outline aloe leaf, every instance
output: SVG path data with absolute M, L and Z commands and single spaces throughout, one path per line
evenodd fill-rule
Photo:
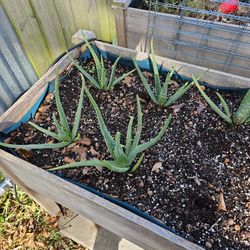
M 250 115 L 245 121 L 246 124 L 250 124 Z
M 59 75 L 58 72 L 55 80 L 55 96 L 56 104 L 58 112 L 60 118 L 60 122 L 61 126 L 65 129 L 63 130 L 70 131 L 70 128 L 68 123 L 67 118 L 62 105 L 59 92 Z
M 230 118 L 231 118 L 231 113 L 227 104 L 223 97 L 219 94 L 221 93 L 216 92 L 216 94 L 220 100 L 221 103 L 227 116 Z
M 169 126 L 172 117 L 171 113 L 166 120 L 165 119 L 164 125 L 161 129 L 157 136 L 149 141 L 143 144 L 139 145 L 132 151 L 131 152 L 128 158 L 129 158 L 130 161 L 134 161 L 133 160 L 136 156 L 138 154 L 142 152 L 152 146 L 156 144 L 162 137 Z
M 230 117 L 229 117 L 219 109 L 216 105 L 207 95 L 203 90 L 200 85 L 197 81 L 198 80 L 194 79 L 196 85 L 199 91 L 204 98 L 207 102 L 211 108 L 213 110 L 223 119 L 229 123 L 232 123 L 232 121 Z
M 52 118 L 54 125 L 55 125 L 60 138 L 62 138 L 66 136 L 66 134 L 59 123 L 59 122 L 56 117 L 55 113 L 53 113 Z
M 119 163 L 118 165 L 115 161 L 99 160 L 89 160 L 85 161 L 81 161 L 68 164 L 61 166 L 48 169 L 49 171 L 53 171 L 65 169 L 71 169 L 81 167 L 90 166 L 101 167 L 105 167 L 114 172 L 123 173 L 129 170 L 129 167 L 119 167 Z
M 115 145 L 113 155 L 114 159 L 118 162 L 127 162 L 127 158 L 124 152 L 123 151 L 120 141 L 120 132 L 117 132 L 115 136 Z
M 83 105 L 84 94 L 85 80 L 82 74 L 81 75 L 82 84 L 81 89 L 80 96 L 78 105 L 77 110 L 75 116 L 75 118 L 72 130 L 72 139 L 73 141 L 76 137 L 79 127 L 81 118 L 81 114 Z
M 137 130 L 134 138 L 133 141 L 131 149 L 132 152 L 133 150 L 139 143 L 141 137 L 142 127 L 142 114 L 140 100 L 139 96 L 138 95 L 136 96 L 137 100 Z
M 241 102 L 240 106 L 238 110 L 235 114 L 233 120 L 234 118 L 234 122 L 238 125 L 243 124 L 241 123 L 247 122 L 248 124 L 249 120 L 248 122 L 250 115 L 250 88 Z
M 132 129 L 134 117 L 130 117 L 129 126 L 128 124 L 126 139 L 126 155 L 129 154 L 131 148 L 132 142 Z
M 161 87 L 160 79 L 159 74 L 158 68 L 155 57 L 155 53 L 154 49 L 153 38 L 151 40 L 151 48 L 152 60 L 151 60 L 152 62 L 154 74 L 155 87 L 156 91 L 156 96 L 159 96 L 160 95 Z
M 29 121 L 28 124 L 29 124 L 39 131 L 49 136 L 50 136 L 59 141 L 61 141 L 61 137 L 57 134 L 41 127 L 32 122 Z
M 101 58 L 101 65 L 100 72 L 99 85 L 100 85 L 102 90 L 107 90 L 107 84 L 108 86 L 106 79 L 106 71 L 102 55 Z
M 101 68 L 101 63 L 99 59 L 97 54 L 93 48 L 91 44 L 88 40 L 83 31 L 82 32 L 83 38 L 85 42 L 85 43 L 89 50 L 95 62 L 97 68 Z
M 23 145 L 9 144 L 1 142 L 0 141 L 0 146 L 9 148 L 18 149 L 31 150 L 48 149 L 61 148 L 66 146 L 70 144 L 68 142 L 64 142 L 48 144 L 33 144 Z
M 165 82 L 160 92 L 160 96 L 162 96 L 166 98 L 167 97 L 168 89 L 168 88 L 170 81 L 171 80 L 173 75 L 175 71 L 174 67 L 167 75 L 165 81 Z
M 112 64 L 112 69 L 109 82 L 108 87 L 108 89 L 111 89 L 114 85 L 113 83 L 115 78 L 115 74 L 119 60 L 120 60 L 121 56 L 119 56 L 115 61 L 113 65 Z
M 192 84 L 191 83 L 187 83 L 185 84 L 181 87 L 171 96 L 170 96 L 164 106 L 167 107 L 173 104 L 174 103 L 186 93 L 192 86 Z
M 86 86 L 85 87 L 85 92 L 89 99 L 95 111 L 97 116 L 98 122 L 100 128 L 106 144 L 110 153 L 113 152 L 115 146 L 115 142 L 108 129 L 105 123 L 100 110 L 97 104 L 92 96 Z
M 138 73 L 145 88 L 150 97 L 153 101 L 153 102 L 157 103 L 157 100 L 154 93 L 151 89 L 151 88 L 143 74 L 140 68 L 134 58 L 133 57 L 133 61 Z
M 134 173 L 139 167 L 143 159 L 145 154 L 143 153 L 138 160 L 134 166 L 131 170 L 131 173 Z
M 130 71 L 129 72 L 124 74 L 115 80 L 114 81 L 112 85 L 113 88 L 117 83 L 118 83 L 124 79 L 126 77 L 133 73 L 136 69 L 134 69 Z

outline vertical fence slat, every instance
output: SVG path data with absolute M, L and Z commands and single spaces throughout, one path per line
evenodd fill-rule
M 116 30 L 115 17 L 113 7 L 112 9 L 113 0 L 107 0 L 107 6 L 108 12 L 109 22 L 108 26 L 110 30 L 110 41 L 114 41 L 115 38 L 116 40 Z
M 34 15 L 33 11 L 30 5 L 28 0 L 19 0 L 18 2 L 15 0 L 1 0 L 6 12 L 9 17 L 26 52 L 37 74 L 41 76 L 45 71 L 49 65 L 52 60 L 51 55 L 48 49 L 46 42 L 42 33 L 38 22 Z
M 71 40 L 72 36 L 77 30 L 76 24 L 74 18 L 72 8 L 70 2 L 70 0 L 54 0 L 55 5 L 57 13 L 63 32 L 66 41 L 67 47 L 73 46 L 72 45 Z
M 110 29 L 109 24 L 109 20 L 108 5 L 107 0 L 96 0 L 97 10 L 98 14 L 98 18 L 100 26 L 101 40 L 106 41 L 110 41 L 111 39 Z
M 48 46 L 53 58 L 54 59 L 60 55 L 67 48 L 64 36 L 56 10 L 55 6 L 53 1 L 49 0 L 31 0 L 30 2 L 37 18 L 39 22 L 41 29 L 42 30 Z
M 80 29 L 84 29 L 88 30 L 89 28 L 88 15 L 88 11 L 84 0 L 73 0 L 75 1 L 70 1 L 71 6 L 73 13 L 74 19 L 78 30 Z

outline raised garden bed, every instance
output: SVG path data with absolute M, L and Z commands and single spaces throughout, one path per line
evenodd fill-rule
M 198 18 L 186 17 L 182 18 L 178 15 L 151 11 L 147 10 L 147 6 L 135 4 L 142 1 L 120 0 L 115 0 L 113 5 L 115 13 L 118 38 L 118 44 L 125 47 L 142 51 L 147 47 L 146 42 L 150 41 L 151 35 L 155 37 L 156 47 L 156 54 L 169 58 L 230 73 L 250 78 L 250 74 L 246 67 L 250 67 L 250 52 L 249 48 L 250 38 L 250 32 L 248 28 L 243 25 L 239 25 L 224 23 L 216 21 L 203 20 Z M 146 41 L 146 35 L 150 36 Z M 151 27 L 154 23 L 155 28 Z
M 248 172 L 249 164 L 249 126 L 245 125 L 239 126 L 227 124 L 210 109 L 196 89 L 192 88 L 176 103 L 169 108 L 160 108 L 151 102 L 136 72 L 134 72 L 112 90 L 105 92 L 93 88 L 89 88 L 101 110 L 108 127 L 112 134 L 118 131 L 125 135 L 130 114 L 136 116 L 136 95 L 140 95 L 143 114 L 142 142 L 154 137 L 158 132 L 168 114 L 173 112 L 173 119 L 169 129 L 155 146 L 146 151 L 145 157 L 137 171 L 133 173 L 118 174 L 104 168 L 98 169 L 91 167 L 56 171 L 55 175 L 47 172 L 48 168 L 75 161 L 95 158 L 106 159 L 110 157 L 98 126 L 94 111 L 86 96 L 83 103 L 83 108 L 79 132 L 81 140 L 66 148 L 54 150 L 45 150 L 19 151 L 19 155 L 27 161 L 0 150 L 0 163 L 3 169 L 7 169 L 17 176 L 30 188 L 83 215 L 111 231 L 147 249 L 200 249 L 194 242 L 208 248 L 222 249 L 233 247 L 237 249 L 247 249 L 249 245 L 249 222 L 248 218 L 249 208 L 249 196 L 248 192 L 250 184 Z M 22 144 L 51 142 L 51 138 L 44 136 L 25 123 L 30 119 L 40 125 L 53 131 L 52 114 L 56 109 L 54 97 L 49 91 L 48 81 L 54 80 L 57 66 L 65 77 L 60 86 L 60 94 L 67 117 L 72 123 L 80 92 L 80 79 L 75 68 L 71 67 L 69 57 L 65 56 L 51 69 L 9 110 L 0 118 L 0 128 L 3 133 L 11 132 L 6 141 L 13 143 Z M 143 69 L 151 70 L 146 54 L 97 42 L 96 46 L 102 51 L 103 56 L 108 55 L 105 62 L 106 68 L 110 69 L 110 61 L 119 55 L 125 56 L 116 72 L 117 77 L 132 68 L 131 57 L 135 56 Z M 242 89 L 249 87 L 247 79 L 211 70 L 204 74 L 202 80 L 213 87 Z M 157 57 L 157 63 L 168 69 L 172 67 L 181 68 L 179 72 L 183 79 L 193 74 L 200 75 L 205 72 L 204 68 L 163 58 Z M 236 110 L 242 98 L 242 93 L 222 93 L 227 100 L 232 111 Z M 178 78 L 170 84 L 170 93 L 176 91 L 178 85 L 183 84 L 182 79 Z M 84 68 L 94 75 L 92 59 L 83 61 Z M 225 212 L 217 209 L 223 195 L 226 206 Z M 80 49 L 76 48 L 70 53 L 75 59 L 79 56 Z M 147 72 L 147 78 L 152 82 L 152 74 Z M 207 90 L 212 96 L 214 91 Z M 178 232 L 179 236 L 170 231 Z M 84 46 L 81 51 L 86 52 Z

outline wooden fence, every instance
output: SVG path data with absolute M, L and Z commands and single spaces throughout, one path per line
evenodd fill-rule
M 0 1 L 14 28 L 38 76 L 41 76 L 47 69 L 52 61 L 59 55 L 69 47 L 72 46 L 71 41 L 71 37 L 77 30 L 81 28 L 94 31 L 98 39 L 109 42 L 113 40 L 116 35 L 114 15 L 112 7 L 112 0 L 0 0 Z

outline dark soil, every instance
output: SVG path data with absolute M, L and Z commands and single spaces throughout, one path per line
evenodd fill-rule
M 68 178 L 77 182 L 86 184 L 138 208 L 171 227 L 191 241 L 202 244 L 205 248 L 216 249 L 250 249 L 250 243 L 250 132 L 250 126 L 239 126 L 227 124 L 207 106 L 200 94 L 193 88 L 188 92 L 173 106 L 169 108 L 160 108 L 152 103 L 146 93 L 136 72 L 110 91 L 105 92 L 90 88 L 91 92 L 101 109 L 108 127 L 113 135 L 118 131 L 125 135 L 130 115 L 136 116 L 136 95 L 140 95 L 143 111 L 143 127 L 142 140 L 146 141 L 155 136 L 158 132 L 167 116 L 171 111 L 174 115 L 170 127 L 160 142 L 146 152 L 143 162 L 138 170 L 133 174 L 118 174 L 105 169 L 98 169 L 91 167 L 60 171 Z M 111 158 L 97 125 L 94 111 L 85 96 L 80 131 L 82 141 L 67 148 L 56 150 L 35 150 L 30 152 L 19 151 L 20 155 L 34 164 L 42 168 L 61 165 L 74 161 L 94 158 L 105 159 Z M 80 91 L 80 80 L 74 69 L 60 85 L 60 93 L 65 110 L 69 120 L 73 121 Z M 11 134 L 11 143 L 43 143 L 51 140 L 25 123 L 16 131 Z M 34 121 L 45 128 L 55 129 L 51 122 L 52 112 L 56 112 L 54 96 L 50 94 L 43 103 Z M 232 111 L 236 110 L 243 95 L 222 92 Z M 222 211 L 217 208 L 223 195 L 227 211 Z M 176 90 L 178 83 L 173 81 L 170 88 L 170 94 Z M 117 75 L 129 69 L 118 66 Z M 86 67 L 93 71 L 93 61 L 87 63 Z M 215 91 L 205 90 L 211 97 L 215 96 Z M 146 72 L 147 78 L 152 79 L 152 75 Z

